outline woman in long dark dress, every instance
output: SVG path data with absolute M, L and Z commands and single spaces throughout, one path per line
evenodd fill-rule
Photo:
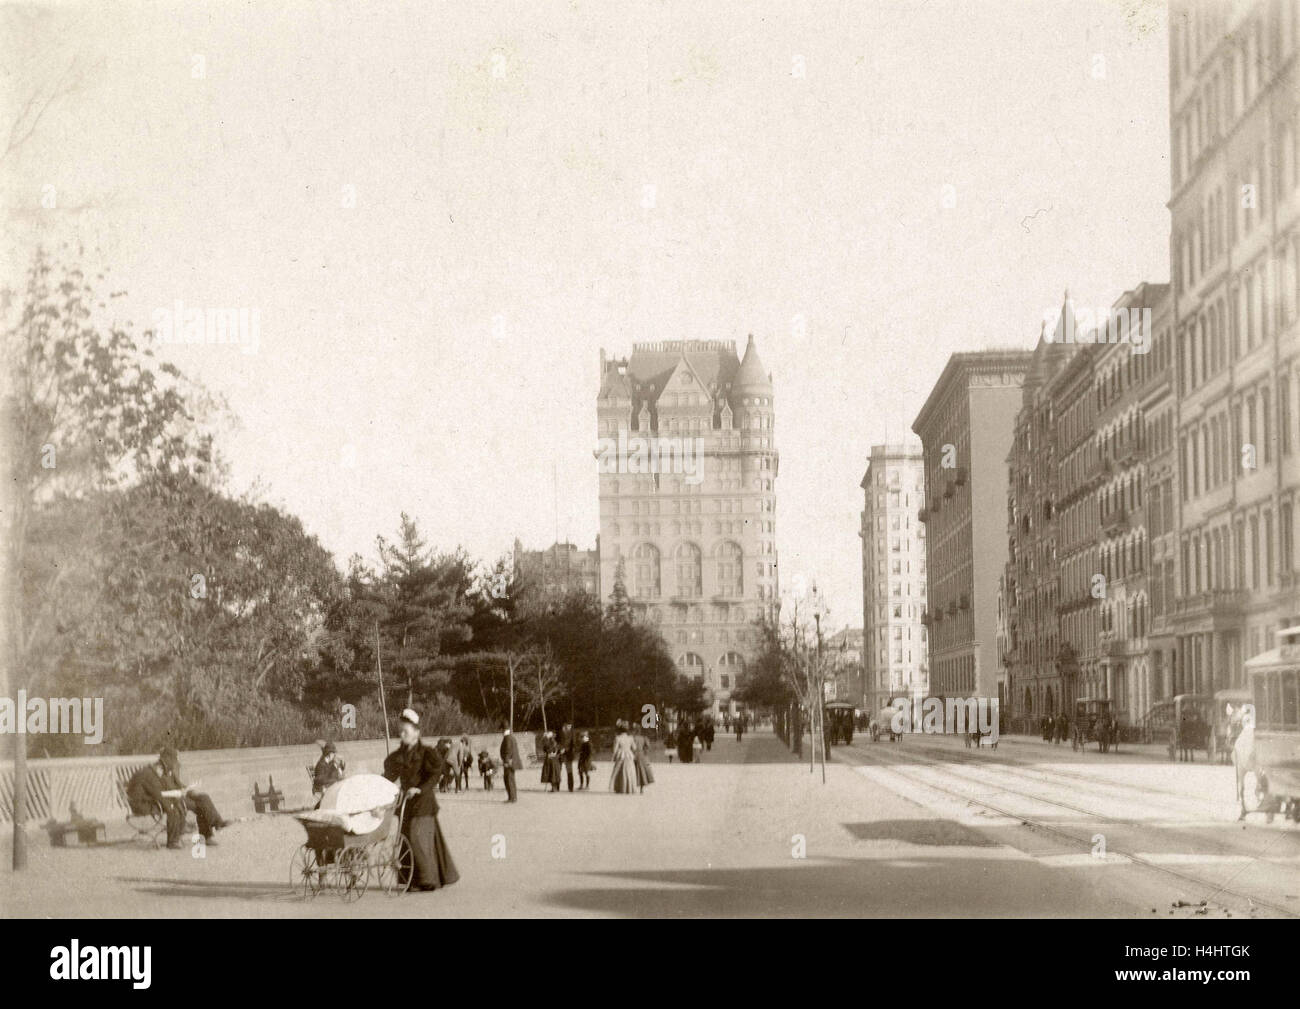
M 459 876 L 442 834 L 437 818 L 438 808 L 436 790 L 444 770 L 443 761 L 435 750 L 425 746 L 420 739 L 418 714 L 410 708 L 403 710 L 399 724 L 400 747 L 385 758 L 383 773 L 389 780 L 398 783 L 407 796 L 403 815 L 402 830 L 411 847 L 414 859 L 412 889 L 429 890 L 450 885 L 458 881 Z

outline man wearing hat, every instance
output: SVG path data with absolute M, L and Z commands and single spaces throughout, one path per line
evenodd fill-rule
M 209 795 L 182 783 L 178 751 L 171 747 L 165 747 L 160 754 L 160 761 L 168 772 L 173 783 L 169 788 L 183 790 L 184 794 L 179 800 L 185 809 L 195 813 L 198 830 L 209 846 L 215 846 L 215 831 L 229 825 L 230 821 L 224 820 L 216 809 Z
M 128 782 L 127 795 L 134 815 L 147 815 L 156 804 L 162 807 L 167 817 L 167 847 L 173 849 L 182 847 L 180 840 L 184 827 L 186 809 L 195 812 L 198 828 L 208 845 L 216 845 L 214 834 L 216 830 L 228 825 L 228 821 L 223 820 L 207 794 L 195 791 L 181 783 L 178 751 L 171 747 L 164 747 L 156 762 L 137 771 Z M 163 793 L 184 791 L 184 796 L 174 797 Z
M 322 754 L 315 766 L 313 774 L 313 794 L 323 796 L 324 791 L 330 786 L 345 777 L 345 760 L 338 754 L 336 744 L 332 741 L 325 741 L 322 746 Z
M 524 766 L 521 758 L 517 741 L 513 735 L 510 726 L 503 722 L 501 726 L 503 737 L 500 747 L 500 755 L 503 767 L 503 777 L 507 793 L 507 802 L 513 803 L 517 801 L 517 793 L 515 777 L 515 772 Z

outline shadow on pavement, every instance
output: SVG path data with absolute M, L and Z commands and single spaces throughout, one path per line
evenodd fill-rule
M 893 859 L 808 859 L 783 868 L 716 869 L 599 873 L 614 884 L 607 887 L 578 887 L 547 893 L 545 902 L 566 911 L 633 917 L 759 917 L 924 916 L 957 917 L 1011 916 L 1024 913 L 1024 896 L 1038 867 L 1019 858 L 978 861 L 904 853 Z M 1041 915 L 1122 914 L 1133 912 L 1082 886 L 1072 894 L 1057 881 L 1057 894 L 1065 896 L 1058 907 L 1038 910 Z
M 138 893 L 167 897 L 235 898 L 249 900 L 277 899 L 290 901 L 303 899 L 283 881 L 269 882 L 204 881 L 189 879 L 168 879 L 144 877 L 116 877 L 119 882 L 130 884 L 145 884 L 134 887 Z
M 898 841 L 919 845 L 936 846 L 994 847 L 999 843 L 975 830 L 950 820 L 895 819 L 858 823 L 845 823 L 844 827 L 858 840 L 873 841 L 881 840 Z

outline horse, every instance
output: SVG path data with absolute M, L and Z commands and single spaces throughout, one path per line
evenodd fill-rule
M 1253 725 L 1244 725 L 1233 746 L 1232 753 L 1239 813 L 1238 820 L 1243 820 L 1249 812 L 1259 811 L 1266 813 L 1266 822 L 1271 823 L 1277 810 L 1277 803 L 1268 793 L 1267 778 L 1259 772 L 1256 755 Z M 1254 807 L 1248 809 L 1246 802 L 1247 776 L 1251 778 L 1249 786 L 1253 793 Z

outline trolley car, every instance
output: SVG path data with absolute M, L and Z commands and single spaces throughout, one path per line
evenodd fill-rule
M 852 745 L 854 727 L 855 709 L 852 703 L 841 701 L 831 701 L 826 703 L 824 707 L 825 719 L 824 723 L 826 736 L 831 744 L 842 743 L 846 745 Z
M 1300 625 L 1278 630 L 1278 643 L 1276 647 L 1247 661 L 1244 668 L 1252 690 L 1252 706 L 1246 709 L 1242 733 L 1234 752 L 1238 792 L 1242 814 L 1256 810 L 1264 811 L 1270 820 L 1278 812 L 1300 823 Z

